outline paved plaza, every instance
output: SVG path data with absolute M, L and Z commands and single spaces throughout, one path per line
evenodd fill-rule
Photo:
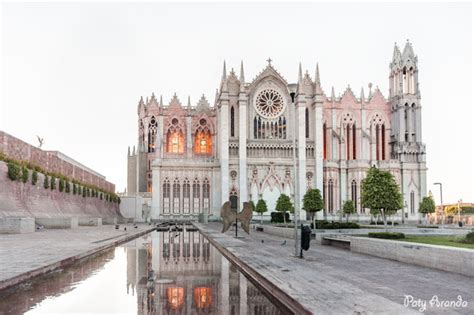
M 422 305 L 410 308 L 404 306 L 406 296 L 412 296 L 414 300 L 427 301 L 425 314 L 474 314 L 474 278 L 466 276 L 355 253 L 334 247 L 318 245 L 313 241 L 310 250 L 304 253 L 305 259 L 292 258 L 294 251 L 294 240 L 281 238 L 252 230 L 249 236 L 240 229 L 238 240 L 233 237 L 235 232 L 231 229 L 224 235 L 220 233 L 222 224 L 210 223 L 205 225 L 198 225 L 203 232 L 285 292 L 313 313 L 334 314 L 401 314 L 418 313 Z M 469 304 L 466 308 L 450 308 L 430 307 L 429 302 L 435 295 L 440 300 L 457 301 L 459 295 Z
M 42 230 L 34 233 L 20 234 L 0 234 L 0 289 L 25 280 L 35 275 L 42 274 L 46 272 L 63 266 L 73 261 L 123 242 L 145 233 L 153 228 L 147 225 L 139 225 L 136 229 L 130 224 L 125 225 L 120 225 L 120 229 L 116 230 L 114 225 L 107 225 L 96 227 L 82 227 L 70 229 Z M 124 226 L 128 228 L 124 232 Z

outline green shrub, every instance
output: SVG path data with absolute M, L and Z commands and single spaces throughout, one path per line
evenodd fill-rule
M 284 223 L 286 219 L 287 224 L 288 223 L 290 223 L 290 216 L 288 212 L 285 212 L 285 219 L 284 221 L 283 212 L 271 212 L 271 222 L 274 223 Z
M 52 175 L 50 182 L 50 186 L 51 190 L 55 190 L 56 188 L 56 178 L 53 176 Z
M 464 243 L 470 244 L 474 244 L 474 231 L 470 232 L 469 232 L 462 241 Z
M 13 181 L 18 180 L 20 176 L 20 171 L 21 169 L 19 165 L 13 162 L 8 162 L 7 166 L 8 168 L 8 177 Z
M 63 179 L 59 179 L 59 191 L 62 192 L 63 192 L 65 187 L 64 188 L 65 184 Z
M 384 222 L 382 221 L 378 221 L 376 222 L 372 221 L 371 220 L 370 225 L 376 225 L 374 224 L 380 225 L 384 225 Z M 392 225 L 392 221 L 387 221 L 387 225 Z M 393 225 L 399 225 L 399 223 L 397 222 L 393 222 Z
M 28 167 L 27 169 L 24 165 L 21 169 L 22 171 L 21 176 L 21 180 L 24 184 L 25 183 L 28 181 L 29 176 L 29 172 Z
M 49 179 L 47 175 L 45 175 L 44 180 L 44 181 L 43 185 L 45 189 L 48 189 L 49 187 Z
M 417 228 L 439 228 L 439 226 L 435 225 L 421 225 L 417 226 Z
M 38 173 L 35 169 L 32 173 L 32 177 L 31 181 L 32 185 L 36 185 L 38 178 Z
M 101 191 L 100 196 L 100 200 L 103 200 L 103 193 Z
M 372 238 L 389 239 L 401 239 L 405 238 L 405 235 L 403 233 L 391 232 L 372 232 L 368 233 L 368 236 Z
M 77 187 L 75 183 L 73 183 L 73 193 L 74 195 L 77 194 Z
M 316 229 L 358 229 L 360 228 L 359 224 L 352 222 L 330 222 L 322 220 L 317 220 L 316 223 Z M 312 222 L 311 227 L 311 228 L 315 228 Z
M 82 196 L 85 198 L 87 194 L 87 190 L 84 186 L 82 189 Z
M 70 193 L 70 184 L 67 180 L 65 183 L 65 191 L 66 193 Z

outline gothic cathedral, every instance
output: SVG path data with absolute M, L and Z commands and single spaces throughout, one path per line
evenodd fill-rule
M 274 210 L 277 198 L 282 192 L 301 201 L 307 188 L 319 188 L 323 195 L 327 218 L 337 220 L 344 200 L 355 200 L 358 214 L 353 219 L 366 220 L 370 218 L 369 210 L 360 205 L 360 185 L 367 171 L 372 166 L 391 171 L 401 187 L 405 204 L 404 209 L 400 209 L 398 216 L 410 221 L 418 220 L 418 204 L 426 194 L 426 177 L 425 146 L 422 141 L 421 110 L 417 60 L 411 44 L 407 41 L 402 54 L 396 44 L 390 66 L 388 100 L 384 97 L 379 89 L 370 86 L 366 97 L 363 88 L 357 98 L 349 87 L 337 98 L 333 87 L 329 96 L 323 90 L 317 65 L 314 78 L 303 72 L 300 65 L 297 83 L 288 83 L 269 61 L 267 65 L 250 83 L 245 81 L 243 63 L 238 76 L 234 71 L 227 73 L 225 63 L 222 78 L 212 107 L 203 95 L 194 107 L 189 99 L 185 107 L 175 94 L 167 106 L 153 95 L 145 101 L 141 98 L 138 105 L 138 146 L 128 153 L 128 172 L 127 195 L 149 199 L 150 209 L 147 216 L 151 219 L 196 217 L 205 212 L 212 218 L 218 218 L 221 204 L 228 200 L 240 211 L 243 201 L 265 199 L 270 213 Z M 306 216 L 303 210 L 299 216 Z

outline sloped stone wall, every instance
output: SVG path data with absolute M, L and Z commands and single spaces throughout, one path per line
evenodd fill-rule
M 6 163 L 0 161 L 0 217 L 10 217 L 14 216 L 27 217 L 47 217 L 51 218 L 58 217 L 115 217 L 120 216 L 118 203 L 109 202 L 104 199 L 93 197 L 84 197 L 70 193 L 60 192 L 57 188 L 54 190 L 43 188 L 44 175 L 39 173 L 36 185 L 31 185 L 31 171 L 28 180 L 25 184 L 19 181 L 11 181 L 7 176 L 8 169 Z M 58 187 L 58 182 L 55 186 Z

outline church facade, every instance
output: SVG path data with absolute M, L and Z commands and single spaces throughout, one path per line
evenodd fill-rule
M 222 204 L 229 199 L 240 211 L 243 201 L 265 199 L 269 210 L 267 216 L 274 210 L 277 198 L 283 192 L 294 200 L 295 195 L 300 204 L 307 189 L 316 187 L 322 192 L 328 219 L 338 219 L 344 200 L 355 200 L 357 214 L 353 218 L 366 220 L 370 218 L 369 209 L 364 209 L 360 202 L 361 183 L 371 165 L 392 172 L 402 191 L 405 205 L 398 215 L 409 221 L 419 220 L 418 204 L 426 194 L 426 177 L 425 146 L 422 141 L 421 110 L 417 57 L 414 53 L 411 43 L 407 42 L 402 52 L 395 46 L 389 69 L 389 93 L 387 98 L 376 88 L 370 86 L 366 97 L 363 88 L 357 97 L 349 87 L 338 97 L 333 88 L 327 95 L 322 86 L 318 66 L 313 77 L 299 69 L 298 82 L 290 83 L 276 70 L 269 59 L 265 68 L 251 81 L 245 80 L 243 63 L 239 73 L 227 72 L 225 63 L 222 77 L 212 106 L 204 96 L 193 107 L 189 99 L 185 106 L 175 94 L 167 106 L 153 95 L 145 100 L 141 98 L 138 105 L 138 146 L 128 153 L 128 172 L 127 195 L 149 196 L 151 203 L 148 215 L 150 219 L 196 217 L 203 212 L 217 219 Z M 300 216 L 305 219 L 306 213 L 301 209 Z

